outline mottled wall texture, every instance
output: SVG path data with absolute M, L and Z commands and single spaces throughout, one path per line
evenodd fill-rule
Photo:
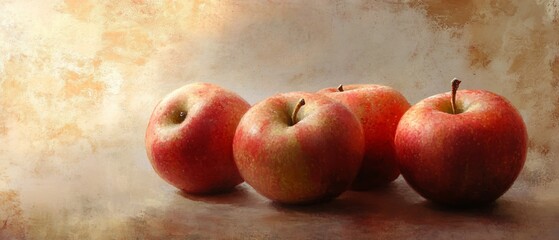
M 277 0 L 231 1 L 204 0 L 182 1 L 144 0 L 109 1 L 75 0 L 32 1 L 2 0 L 0 4 L 0 239 L 118 239 L 134 236 L 149 238 L 149 214 L 185 199 L 176 197 L 174 190 L 156 176 L 146 158 L 143 142 L 146 125 L 152 109 L 160 98 L 177 87 L 196 81 L 213 82 L 239 93 L 253 104 L 275 93 L 298 90 L 313 91 L 342 83 L 373 83 L 389 85 L 401 91 L 412 104 L 426 97 L 448 90 L 452 77 L 463 79 L 462 89 L 486 89 L 505 96 L 518 108 L 526 122 L 530 138 L 528 158 L 521 176 L 508 194 L 522 193 L 523 198 L 557 212 L 559 197 L 559 23 L 559 0 L 383 1 L 281 1 Z M 171 217 L 152 226 L 161 231 L 174 231 Z

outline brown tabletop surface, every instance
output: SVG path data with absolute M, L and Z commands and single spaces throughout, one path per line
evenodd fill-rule
M 538 201 L 533 199 L 525 189 L 515 187 L 495 203 L 487 206 L 467 209 L 453 209 L 434 204 L 418 196 L 400 177 L 396 182 L 384 188 L 372 191 L 358 192 L 349 191 L 333 201 L 309 206 L 288 206 L 275 203 L 263 198 L 247 185 L 243 184 L 231 193 L 212 196 L 196 196 L 184 194 L 179 191 L 167 191 L 163 195 L 169 199 L 169 204 L 160 208 L 145 208 L 142 215 L 130 219 L 119 231 L 132 229 L 137 236 L 167 239 L 199 238 L 240 239 L 430 239 L 556 239 L 559 235 L 559 203 L 555 201 Z

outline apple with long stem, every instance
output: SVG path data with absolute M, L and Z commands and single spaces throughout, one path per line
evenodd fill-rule
M 394 137 L 398 123 L 403 114 L 410 108 L 410 105 L 404 96 L 393 88 L 387 86 L 372 84 L 355 84 L 346 86 L 341 85 L 337 88 L 329 88 L 323 89 L 317 92 L 339 101 L 351 110 L 361 122 L 364 131 L 365 143 L 365 152 L 362 165 L 358 174 L 350 189 L 357 190 L 365 190 L 380 186 L 385 185 L 395 180 L 400 174 L 398 169 L 394 147 Z
M 217 193 L 229 190 L 243 182 L 233 159 L 232 142 L 236 128 L 243 114 L 249 109 L 250 105 L 237 94 L 211 83 L 192 83 L 177 89 L 166 96 L 157 104 L 150 118 L 145 137 L 145 144 L 149 160 L 157 174 L 171 185 L 188 193 L 201 194 Z
M 364 150 L 364 140 L 362 128 L 359 122 L 350 110 L 341 104 L 327 97 L 317 94 L 301 92 L 295 92 L 275 95 L 253 106 L 242 118 L 237 129 L 233 143 L 235 161 L 242 176 L 249 185 L 262 195 L 276 202 L 290 204 L 308 204 L 333 199 L 349 188 L 356 175 L 361 164 Z
M 404 115 L 400 121 L 395 135 L 395 146 L 400 170 L 407 183 L 422 196 L 437 203 L 455 206 L 469 206 L 489 203 L 494 201 L 505 193 L 512 185 L 523 167 L 527 152 L 527 131 L 521 116 L 512 104 L 502 96 L 483 90 L 457 90 L 461 80 L 455 79 L 452 82 L 452 91 L 427 98 L 412 106 Z

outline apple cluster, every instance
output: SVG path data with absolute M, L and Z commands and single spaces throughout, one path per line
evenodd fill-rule
M 526 158 L 527 132 L 521 116 L 511 103 L 501 96 L 485 90 L 457 90 L 460 80 L 454 79 L 452 91 L 427 98 L 411 106 L 403 95 L 391 87 L 373 84 L 358 84 L 328 88 L 315 92 L 295 92 L 276 94 L 252 106 L 238 95 L 217 85 L 208 83 L 192 83 L 175 90 L 163 98 L 153 110 L 145 136 L 146 151 L 151 164 L 158 175 L 174 187 L 191 194 L 211 194 L 230 190 L 244 181 L 265 197 L 276 202 L 288 204 L 307 204 L 330 200 L 349 190 L 362 191 L 389 184 L 401 174 L 409 185 L 424 198 L 441 204 L 458 206 L 484 204 L 494 201 L 508 190 L 519 174 Z

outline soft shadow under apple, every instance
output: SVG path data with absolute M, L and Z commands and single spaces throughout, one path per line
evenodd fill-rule
M 257 204 L 261 200 L 257 194 L 251 191 L 250 187 L 245 184 L 241 184 L 232 189 L 228 191 L 219 193 L 211 194 L 192 194 L 179 190 L 176 191 L 176 194 L 181 196 L 189 200 L 198 202 L 202 202 L 212 204 L 225 204 L 239 206 L 249 206 Z

